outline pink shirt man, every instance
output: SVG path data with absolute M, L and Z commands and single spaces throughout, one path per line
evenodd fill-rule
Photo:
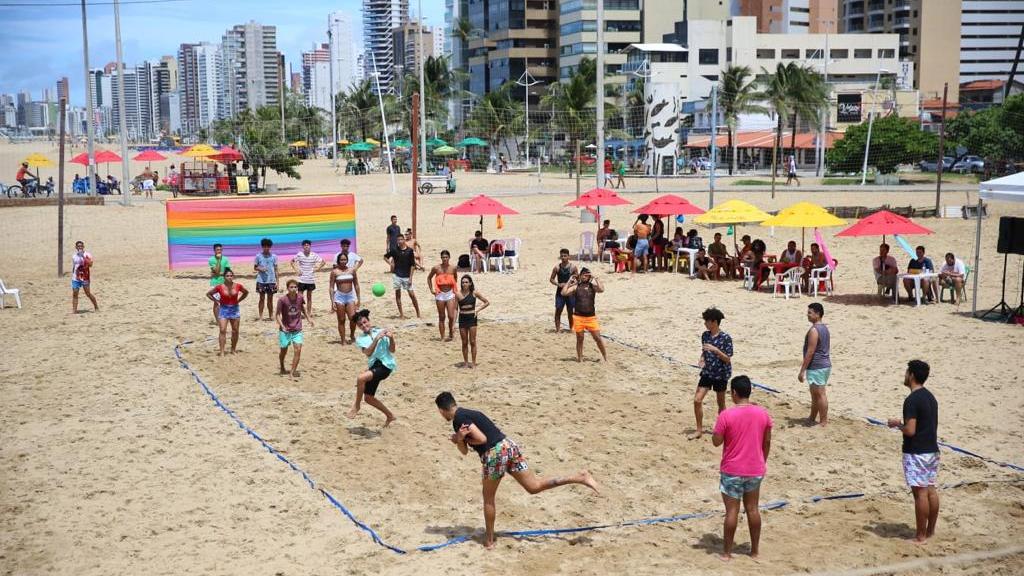
M 720 468 L 722 473 L 734 476 L 752 477 L 765 476 L 766 466 L 763 445 L 765 434 L 773 425 L 771 417 L 763 407 L 751 404 L 741 404 L 727 409 L 718 415 L 713 434 L 725 438 Z

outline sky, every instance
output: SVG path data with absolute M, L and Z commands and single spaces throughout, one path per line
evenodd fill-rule
M 121 0 L 121 32 L 124 61 L 129 66 L 145 60 L 158 61 L 162 55 L 176 55 L 180 43 L 201 41 L 218 42 L 226 29 L 250 20 L 277 27 L 278 48 L 295 71 L 301 71 L 301 51 L 310 49 L 313 43 L 325 43 L 327 15 L 334 10 L 349 11 L 355 16 L 354 36 L 361 45 L 361 0 L 144 0 Z M 0 45 L 0 93 L 15 94 L 23 90 L 30 90 L 34 99 L 40 99 L 45 87 L 55 93 L 57 80 L 65 75 L 70 79 L 72 105 L 84 105 L 81 6 L 73 0 L 0 0 L 0 22 L 4 23 Z M 110 0 L 87 0 L 90 68 L 99 68 L 115 60 L 115 39 L 113 10 Z M 444 25 L 444 0 L 420 0 L 427 25 Z M 418 0 L 410 0 L 411 10 L 415 15 Z

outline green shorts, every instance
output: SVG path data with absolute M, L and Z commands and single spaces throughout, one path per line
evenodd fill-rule
M 819 369 L 808 369 L 806 372 L 806 381 L 811 386 L 827 386 L 830 375 L 831 368 L 823 368 Z
M 301 331 L 295 332 L 287 332 L 279 330 L 279 348 L 286 348 L 293 344 L 302 346 L 303 342 L 303 334 Z

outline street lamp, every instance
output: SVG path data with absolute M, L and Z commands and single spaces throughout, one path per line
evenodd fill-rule
M 876 76 L 876 81 L 873 92 L 873 99 L 871 112 L 869 116 L 869 124 L 866 142 L 865 151 L 862 169 L 862 178 L 861 185 L 866 185 L 866 174 L 873 124 L 877 103 L 877 92 L 879 87 L 881 73 L 890 74 L 889 70 L 880 67 Z
M 525 96 L 526 134 L 526 163 L 529 167 L 529 133 L 530 128 L 529 109 L 529 96 L 531 87 L 543 83 L 533 78 L 529 71 L 528 63 L 528 59 L 524 57 L 524 72 L 515 83 L 520 86 L 524 87 Z

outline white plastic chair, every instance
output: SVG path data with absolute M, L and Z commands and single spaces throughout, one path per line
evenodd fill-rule
M 470 269 L 472 273 L 474 270 L 474 263 L 475 255 L 473 249 L 473 239 L 469 239 L 469 243 Z M 488 272 L 489 270 L 488 262 L 489 258 L 485 257 L 481 259 L 482 272 Z
M 791 292 L 791 288 L 795 288 L 797 296 L 801 295 L 801 280 L 805 270 L 801 267 L 794 267 L 782 273 L 775 275 L 775 283 L 773 293 L 773 298 L 777 296 L 781 287 L 785 288 L 785 299 L 789 299 Z
M 22 305 L 20 299 L 20 290 L 13 288 L 7 288 L 1 278 L 0 281 L 0 309 L 5 308 L 5 301 L 7 296 L 12 296 L 16 302 L 17 308 L 21 309 Z
M 811 269 L 808 288 L 813 297 L 818 297 L 819 286 L 824 283 L 824 291 L 826 295 L 832 295 L 832 269 L 827 266 L 824 267 Z
M 754 276 L 750 265 L 746 263 L 741 263 L 740 265 L 743 271 L 743 288 L 747 289 L 748 291 L 753 289 L 754 283 Z
M 494 240 L 489 243 L 488 250 L 487 260 L 491 268 L 496 268 L 498 272 L 504 272 L 504 251 L 506 247 L 506 240 Z M 497 256 L 493 255 L 493 248 L 497 245 L 502 247 L 501 255 Z
M 578 261 L 582 261 L 583 255 L 588 253 L 588 260 L 593 261 L 595 257 L 596 244 L 595 240 L 596 236 L 594 232 L 590 231 L 585 231 L 580 234 L 580 247 L 578 255 Z
M 506 239 L 504 242 L 505 253 L 504 260 L 508 263 L 508 267 L 515 270 L 519 270 L 519 259 L 522 241 L 519 237 Z M 511 250 L 512 254 L 508 254 Z

